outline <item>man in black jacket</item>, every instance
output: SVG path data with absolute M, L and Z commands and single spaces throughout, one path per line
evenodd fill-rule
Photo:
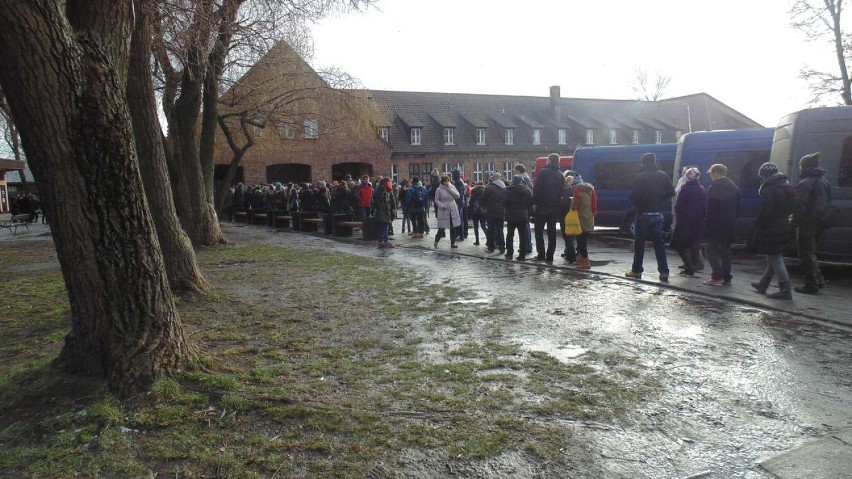
M 796 242 L 802 278 L 805 284 L 794 288 L 796 292 L 807 294 L 818 294 L 819 288 L 825 286 L 825 281 L 821 273 L 816 256 L 816 248 L 820 240 L 824 227 L 819 220 L 819 214 L 830 202 L 830 185 L 824 176 L 824 170 L 819 167 L 820 152 L 803 156 L 800 160 L 800 180 L 796 186 L 796 200 L 793 215 L 793 225 L 796 229 Z
M 665 246 L 662 233 L 664 220 L 663 211 L 667 210 L 666 202 L 676 195 L 670 178 L 658 168 L 655 153 L 644 153 L 641 158 L 641 168 L 634 182 L 631 194 L 631 201 L 636 211 L 634 245 L 634 257 L 632 267 L 625 275 L 631 278 L 641 278 L 643 271 L 643 264 L 646 238 L 652 237 L 660 281 L 668 281 L 669 274 Z
M 545 261 L 552 264 L 556 245 L 556 227 L 560 210 L 560 201 L 564 184 L 564 178 L 559 168 L 559 153 L 553 153 L 548 156 L 548 163 L 540 172 L 533 189 L 533 199 L 535 214 L 534 227 L 537 255 L 532 261 Z M 548 243 L 545 251 L 543 233 L 545 225 L 547 225 Z

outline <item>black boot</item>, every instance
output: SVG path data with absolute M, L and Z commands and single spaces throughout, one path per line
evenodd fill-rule
M 776 293 L 767 294 L 767 297 L 773 299 L 792 300 L 792 295 L 790 287 L 790 282 L 788 281 L 786 282 L 779 282 L 780 291 Z
M 750 282 L 751 286 L 760 294 L 766 294 L 767 289 L 769 284 L 771 280 L 771 277 L 763 276 L 759 282 Z

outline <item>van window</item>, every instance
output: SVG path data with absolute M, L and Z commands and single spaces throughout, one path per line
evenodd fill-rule
M 723 164 L 728 168 L 727 172 L 727 176 L 737 184 L 741 188 L 758 188 L 760 184 L 760 180 L 757 174 L 760 166 L 769 160 L 770 154 L 770 150 L 756 150 L 752 151 L 742 151 L 720 152 L 714 158 L 713 163 L 719 163 Z
M 632 189 L 635 178 L 640 168 L 640 163 L 637 161 L 609 161 L 595 164 L 595 174 L 593 183 L 596 189 Z M 661 170 L 665 172 L 671 180 L 674 164 L 674 160 L 658 161 Z
M 848 187 L 852 186 L 852 137 L 847 137 L 843 143 L 838 173 L 837 187 Z

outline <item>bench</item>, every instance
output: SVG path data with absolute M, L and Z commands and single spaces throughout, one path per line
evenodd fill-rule
M 358 221 L 339 221 L 334 224 L 334 236 L 352 236 L 355 231 L 360 231 L 362 228 L 362 222 Z
M 244 211 L 234 212 L 232 222 L 240 221 L 244 222 L 248 222 L 248 212 Z
M 308 232 L 314 232 L 319 231 L 319 227 L 325 228 L 325 222 L 324 218 L 302 218 L 300 224 L 301 222 L 301 231 Z
M 262 220 L 265 224 L 267 221 L 267 213 L 258 212 L 251 214 L 250 220 L 250 224 L 256 224 L 259 222 L 256 220 Z
M 273 218 L 273 227 L 290 227 L 292 219 L 292 216 L 288 215 L 275 215 Z
M 7 228 L 13 236 L 16 235 L 18 227 L 22 226 L 26 227 L 26 228 L 29 233 L 30 214 L 20 214 L 16 215 L 13 215 L 10 220 L 0 220 L 0 228 Z

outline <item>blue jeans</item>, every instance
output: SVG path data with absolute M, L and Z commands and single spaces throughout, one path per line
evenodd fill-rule
M 389 239 L 388 240 L 389 234 L 390 224 L 388 223 L 381 223 L 380 226 L 380 234 L 379 243 L 384 244 L 384 243 L 388 243 Z
M 635 224 L 634 255 L 632 270 L 637 273 L 642 273 L 646 239 L 651 238 L 653 245 L 659 273 L 669 275 L 669 269 L 667 263 L 666 250 L 662 232 L 664 218 L 661 212 L 656 214 L 637 214 Z
M 486 246 L 492 250 L 496 248 L 502 252 L 505 252 L 505 240 L 503 228 L 504 224 L 504 220 L 500 219 L 488 218 L 488 229 L 486 233 L 487 242 Z

